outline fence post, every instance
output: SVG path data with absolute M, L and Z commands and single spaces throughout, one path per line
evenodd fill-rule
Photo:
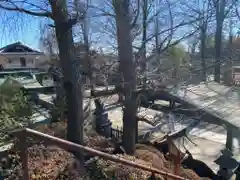
M 117 125 L 116 129 L 115 133 L 116 131 L 116 139 L 119 140 L 119 127 Z
M 24 131 L 19 135 L 20 143 L 21 141 L 20 148 L 20 157 L 22 164 L 23 176 L 23 180 L 29 180 L 28 164 L 28 157 L 27 142 L 27 135 L 26 131 Z
M 111 126 L 111 128 L 110 135 L 112 139 L 113 137 L 113 128 Z

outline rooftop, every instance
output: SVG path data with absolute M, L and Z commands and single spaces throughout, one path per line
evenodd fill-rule
M 15 42 L 15 43 L 10 44 L 1 48 L 0 49 L 0 54 L 13 53 L 31 53 L 44 54 L 41 52 L 36 50 L 31 48 L 31 47 L 28 46 L 23 44 L 24 43 L 19 42 Z

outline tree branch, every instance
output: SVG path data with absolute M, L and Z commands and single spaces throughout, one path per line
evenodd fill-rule
M 11 3 L 13 7 L 3 6 L 5 5 L 0 4 L 0 8 L 3 9 L 10 11 L 13 11 L 25 13 L 33 16 L 41 17 L 45 17 L 53 19 L 53 16 L 51 12 L 36 12 L 32 11 L 19 7 L 14 3 L 10 1 L 0 1 L 4 3 L 5 2 Z
M 228 17 L 227 16 L 236 4 L 237 4 L 238 0 L 235 0 L 228 8 L 225 12 L 224 14 L 224 18 Z
M 132 23 L 131 22 L 131 27 L 134 28 L 137 22 L 140 12 L 140 0 L 138 0 L 137 3 L 137 13 Z
M 192 36 L 197 32 L 199 31 L 199 28 L 190 33 L 185 35 L 182 37 L 174 41 L 173 43 L 169 44 L 163 48 L 160 49 L 160 55 L 162 53 L 171 47 L 172 47 L 178 44 L 185 39 L 186 39 Z M 148 61 L 154 57 L 156 55 L 154 54 L 152 55 L 151 55 L 147 58 L 147 62 Z

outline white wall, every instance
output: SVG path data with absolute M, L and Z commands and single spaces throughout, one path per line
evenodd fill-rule
M 3 56 L 0 55 L 0 66 L 1 64 L 4 68 L 7 62 L 7 58 Z
M 44 55 L 22 55 L 18 54 L 14 55 L 13 54 L 9 55 L 5 55 L 6 59 L 7 59 L 7 63 L 6 63 L 4 68 L 34 68 L 38 68 L 38 65 L 44 62 L 44 61 L 48 61 L 47 57 Z M 26 66 L 24 67 L 21 66 L 21 63 L 20 58 L 22 57 L 26 59 Z
M 7 63 L 5 68 L 32 68 L 36 67 L 34 65 L 34 61 L 31 59 L 27 59 L 27 57 L 22 57 L 26 59 L 26 66 L 24 67 L 21 66 L 20 57 L 10 57 L 12 58 L 8 58 L 8 63 Z

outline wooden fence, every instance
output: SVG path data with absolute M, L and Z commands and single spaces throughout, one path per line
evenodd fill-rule
M 12 133 L 12 134 L 20 139 L 21 143 L 20 152 L 20 156 L 22 164 L 23 172 L 23 180 L 29 180 L 28 159 L 28 154 L 27 150 L 28 146 L 27 143 L 27 139 L 28 137 L 32 138 L 36 140 L 41 140 L 49 144 L 55 145 L 66 150 L 80 151 L 80 152 L 84 151 L 94 156 L 98 156 L 104 159 L 108 160 L 125 165 L 135 168 L 137 168 L 156 174 L 160 174 L 161 176 L 171 178 L 177 180 L 190 180 L 168 172 L 156 169 L 157 168 L 148 167 L 144 165 L 134 163 L 134 162 L 105 153 L 96 150 L 91 148 L 74 143 L 70 142 L 66 140 L 62 139 L 46 134 L 27 128 L 23 128 Z
M 121 129 L 117 127 L 118 128 L 111 128 L 111 138 L 117 140 L 118 142 L 122 140 L 123 131 L 122 127 Z

